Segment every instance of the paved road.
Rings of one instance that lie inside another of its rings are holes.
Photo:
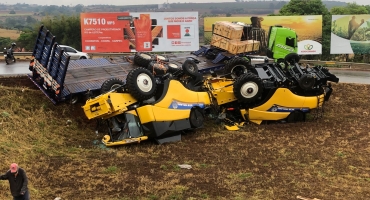
[[[357,83],[366,84],[370,84],[370,71],[359,71],[341,70],[332,70],[331,68],[330,72],[334,74],[339,78],[339,82],[346,83]]]
[[[359,71],[341,70],[337,70],[331,69],[330,72],[336,75],[340,80],[340,82],[345,83],[355,83],[370,84],[370,71]],[[29,66],[29,62],[18,62],[7,65],[6,64],[5,62],[0,62],[0,75],[7,76],[22,74],[29,74],[30,72],[28,68]]]
[[[0,76],[2,75],[6,76],[13,75],[29,74],[30,72],[28,68],[29,66],[29,62],[20,62],[12,63],[8,65],[4,62],[0,62]]]

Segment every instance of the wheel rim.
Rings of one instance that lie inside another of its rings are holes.
[[[180,67],[175,64],[168,64],[169,67],[175,69],[180,69],[178,68]]]
[[[231,70],[232,77],[233,76],[238,77],[242,74],[245,73],[246,67],[243,65],[238,65],[234,66]]]
[[[141,58],[142,57],[145,59],[149,59],[147,60],[151,59],[151,56],[147,54],[141,54]]]
[[[152,89],[153,85],[152,81],[149,75],[145,74],[146,73],[142,73],[138,75],[137,80],[137,84],[139,89],[144,92],[148,92]]]
[[[163,56],[158,56],[156,57],[160,60],[165,60],[167,59]]]
[[[258,85],[256,83],[252,82],[245,82],[247,83],[243,84],[240,90],[241,95],[245,98],[253,98],[258,92]]]

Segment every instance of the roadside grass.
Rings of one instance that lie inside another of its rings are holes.
[[[331,99],[326,104],[324,118],[317,121],[310,120],[304,123],[259,125],[248,124],[240,131],[227,131],[211,122],[207,123],[206,127],[183,135],[181,142],[158,145],[151,141],[125,146],[110,148],[94,145],[94,141],[102,139],[103,133],[95,134],[96,121],[88,121],[84,116],[80,105],[53,105],[40,91],[26,87],[0,86],[0,153],[2,160],[0,172],[6,172],[10,163],[17,162],[25,169],[29,177],[29,186],[33,200],[60,197],[64,199],[224,199],[294,199],[299,195],[308,198],[329,199],[370,199],[370,131],[369,117],[370,111],[370,85],[350,84],[333,84],[334,89]],[[11,199],[7,181],[0,181],[0,199]],[[189,164],[193,169],[181,169],[178,164]],[[66,124],[67,120],[72,120],[71,125]]]
[[[8,37],[13,40],[17,40],[20,35],[20,32],[16,30],[12,30],[2,29],[0,27],[0,36],[5,38],[9,38]],[[2,49],[4,48],[3,46]]]

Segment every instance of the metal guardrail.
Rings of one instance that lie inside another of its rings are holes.
[[[370,64],[368,63],[361,63],[349,62],[329,61],[308,60],[307,60],[300,60],[300,63],[303,63],[313,65],[331,66],[335,67],[346,68],[358,67],[363,68],[369,68],[370,70]],[[128,55],[133,53],[89,53],[92,59],[93,58],[110,57]],[[32,52],[14,52],[15,56],[31,56],[32,54]],[[165,52],[160,52],[163,53],[167,53]]]

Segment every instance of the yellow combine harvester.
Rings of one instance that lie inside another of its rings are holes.
[[[266,84],[256,73],[250,72],[243,74],[235,79],[230,79],[222,77],[205,77],[197,72],[196,64],[190,59],[184,62],[182,68],[187,70],[178,69],[162,76],[154,76],[152,72],[147,69],[140,67],[136,68],[129,72],[125,83],[115,78],[107,80],[102,86],[102,94],[87,101],[83,108],[88,119],[102,119],[108,122],[108,134],[101,140],[106,146],[110,146],[138,142],[149,139],[155,139],[159,143],[181,140],[181,131],[203,127],[206,116],[211,115],[223,121],[229,130],[237,130],[246,120],[259,124],[263,121],[278,120],[284,120],[292,122],[305,120],[305,114],[314,109],[321,108],[325,100],[329,98],[331,91],[330,87],[318,90],[310,95],[299,95],[292,92],[295,91],[285,86],[268,88]]]

